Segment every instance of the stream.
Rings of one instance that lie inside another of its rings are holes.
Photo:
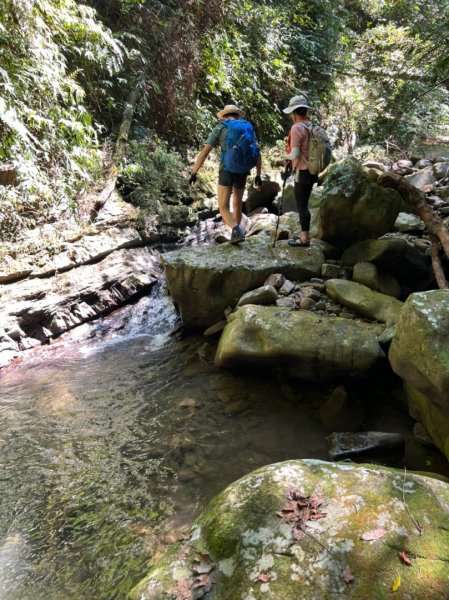
[[[0,372],[0,407],[0,600],[121,600],[146,573],[153,559],[186,530],[206,502],[226,485],[259,466],[292,458],[327,458],[326,431],[321,422],[319,408],[334,387],[284,379],[279,375],[260,372],[233,374],[213,366],[213,350],[202,335],[185,335],[162,282],[150,295],[104,319],[79,327],[50,345],[33,350]],[[447,461],[436,449],[417,446],[411,433],[413,422],[408,416],[397,379],[350,385],[351,393],[359,396],[365,407],[364,428],[403,433],[408,441],[404,465],[411,469],[449,473]]]

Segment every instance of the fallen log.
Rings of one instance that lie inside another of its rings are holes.
[[[438,240],[447,258],[449,259],[449,232],[442,218],[437,214],[433,210],[427,203],[423,192],[417,188],[411,185],[401,176],[393,173],[383,173],[379,176],[378,183],[383,186],[396,189],[411,209],[414,214],[420,217],[425,224],[430,235]],[[438,244],[432,242],[432,264],[434,269],[437,282],[440,288],[447,288],[448,284],[445,277],[438,254]]]

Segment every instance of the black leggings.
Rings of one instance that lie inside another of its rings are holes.
[[[311,194],[314,183],[318,180],[318,176],[310,174],[308,170],[301,170],[300,172],[299,181],[294,184],[295,197],[298,211],[301,229],[303,231],[309,231],[310,227],[311,215],[308,206],[309,199]]]

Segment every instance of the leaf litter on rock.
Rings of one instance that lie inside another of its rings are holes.
[[[316,521],[327,516],[327,513],[319,510],[324,502],[322,495],[314,492],[309,496],[305,496],[297,489],[289,489],[287,498],[281,510],[275,513],[287,523],[291,525],[295,541],[299,541],[306,535],[312,539],[328,552],[334,562],[339,566],[338,562],[333,555],[329,548],[309,532],[304,529],[308,521]],[[349,564],[344,567],[340,568],[343,579],[346,584],[352,582],[355,578],[349,566]]]
[[[308,521],[315,521],[324,517],[328,514],[319,510],[324,501],[320,494],[314,493],[310,496],[305,496],[298,490],[294,489],[290,489],[286,500],[282,508],[277,514],[281,518],[292,527],[294,539],[299,540],[303,538],[305,534],[304,529]]]

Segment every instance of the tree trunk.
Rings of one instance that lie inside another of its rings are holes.
[[[413,213],[420,217],[426,225],[428,230],[432,237],[432,263],[437,283],[440,289],[446,289],[448,285],[441,263],[438,253],[440,243],[447,258],[449,258],[449,232],[444,222],[432,209],[427,203],[423,192],[405,181],[402,176],[391,173],[382,173],[379,178],[378,182],[385,187],[393,188],[397,190],[410,207]]]
[[[143,80],[140,80],[131,91],[125,104],[122,120],[117,138],[113,160],[108,177],[102,191],[98,196],[91,214],[92,221],[111,195],[115,188],[117,180],[119,164],[125,153],[132,121],[136,105],[142,90]]]

